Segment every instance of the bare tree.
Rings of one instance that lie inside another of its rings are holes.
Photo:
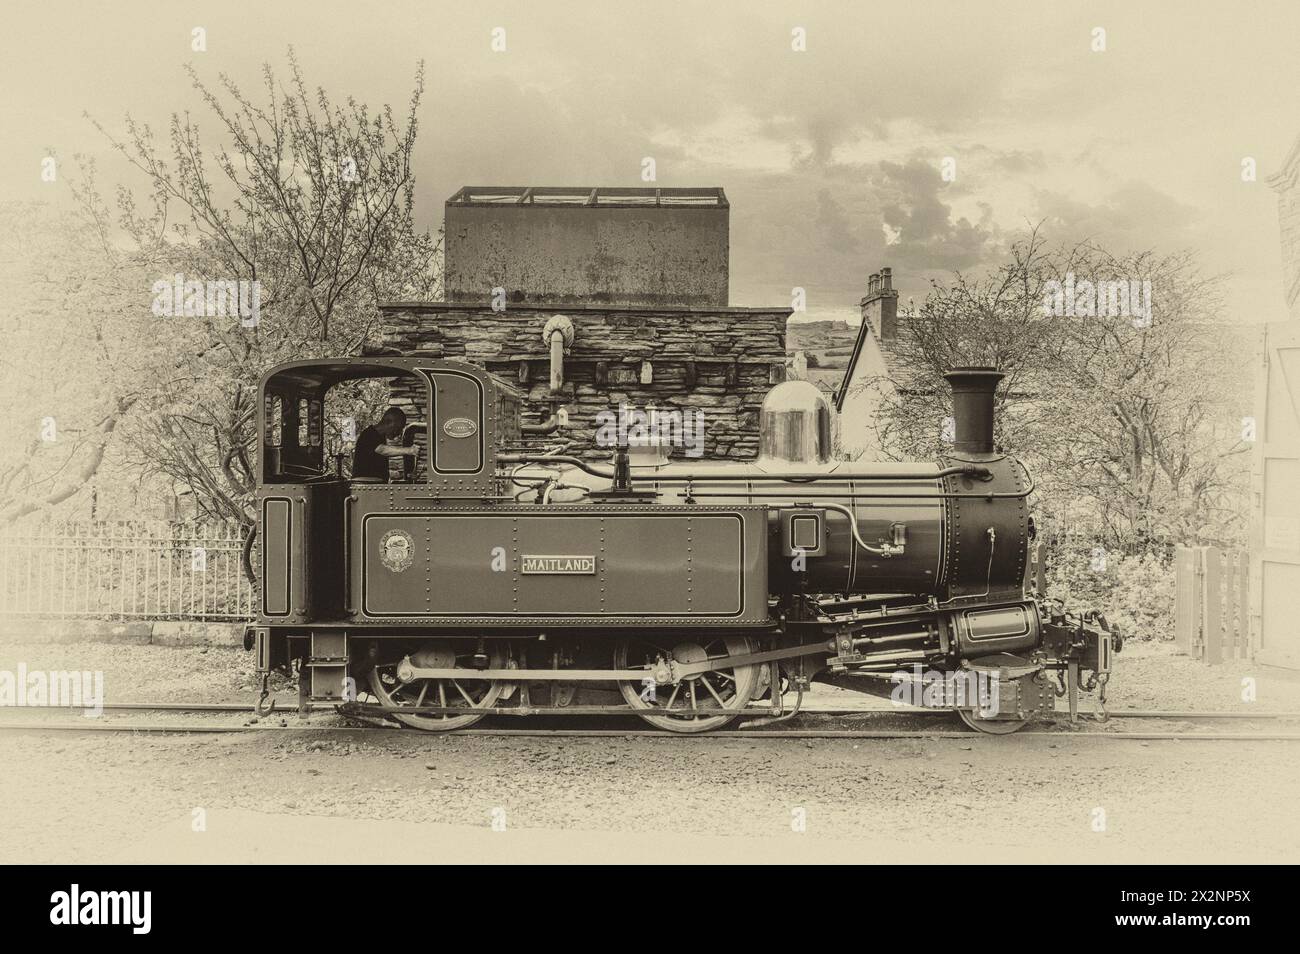
[[[424,84],[421,64],[404,118],[398,120],[390,106],[374,111],[350,98],[338,104],[321,88],[310,90],[290,49],[287,85],[280,85],[270,65],[263,68],[261,101],[245,95],[231,77],[222,74],[215,89],[186,69],[223,142],[216,149],[204,145],[198,122],[188,113],[171,115],[164,148],[157,145],[150,125],[126,117],[123,138],[94,123],[148,185],[143,201],[127,186],[118,186],[114,212],[99,194],[90,164],[75,190],[83,214],[109,247],[120,233],[129,239],[131,263],[153,269],[151,282],[245,283],[258,289],[258,320],[208,307],[195,314],[164,314],[153,321],[153,335],[169,343],[165,353],[138,369],[146,385],[140,396],[143,413],[133,414],[122,431],[138,467],[188,487],[199,515],[251,522],[257,381],[263,370],[281,361],[330,354],[356,354],[376,335],[381,299],[439,297],[441,239],[415,227],[412,157]]]
[[[133,343],[139,320],[139,290],[144,275],[92,243],[85,243],[83,223],[40,203],[0,205],[0,286],[7,306],[0,313],[0,334],[6,345],[0,353],[0,398],[7,410],[0,423],[0,526],[48,511],[70,500],[94,482],[104,466],[112,437],[139,400],[142,391],[130,373],[131,364],[148,350]]]
[[[998,391],[997,442],[1026,461],[1036,473],[1041,508],[1092,524],[1100,540],[1130,551],[1177,542],[1233,542],[1241,540],[1247,472],[1240,422],[1245,400],[1243,339],[1220,319],[1219,277],[1201,275],[1191,255],[1114,255],[1090,243],[1048,250],[1036,233],[1014,248],[1007,264],[981,279],[958,274],[948,284],[936,284],[920,311],[900,322],[889,386],[871,382],[885,396],[877,423],[881,445],[899,457],[934,456],[944,451],[940,424],[951,406],[942,373],[957,364],[988,364],[1006,374]],[[1055,308],[1069,290],[1071,308]],[[1116,300],[1122,286],[1126,302]]]

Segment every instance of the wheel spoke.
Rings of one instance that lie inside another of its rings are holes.
[[[726,704],[722,698],[712,686],[707,679],[701,679],[702,683],[718,703],[720,707],[726,708]]]
[[[453,680],[453,684],[462,697],[463,697],[470,707],[475,707],[475,702],[465,691],[460,685],[459,681]]]

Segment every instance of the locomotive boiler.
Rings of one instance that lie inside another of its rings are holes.
[[[301,699],[336,701],[358,715],[381,715],[427,731],[463,728],[489,715],[636,713],[655,726],[685,733],[717,728],[741,715],[786,718],[814,680],[956,711],[974,729],[1005,733],[1053,710],[1056,696],[1104,686],[1117,640],[1101,621],[1067,616],[1028,583],[1033,481],[1019,461],[993,447],[994,392],[1001,374],[985,367],[950,371],[956,440],[938,463],[863,463],[832,460],[830,407],[813,384],[793,380],[773,386],[761,408],[759,457],[749,462],[668,460],[655,445],[611,447],[608,464],[577,456],[554,418],[544,426],[520,423],[521,394],[507,382],[480,367],[452,361],[394,357],[300,361],[274,368],[262,380],[259,487],[260,607],[247,639],[261,675],[298,666]],[[405,442],[421,450],[399,480],[353,478],[325,461],[322,421],[327,393],[338,384],[366,377],[405,380],[414,399]]]

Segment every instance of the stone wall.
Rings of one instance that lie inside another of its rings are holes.
[[[557,313],[567,315],[575,326],[575,340],[565,359],[565,382],[560,395],[570,418],[564,436],[575,441],[573,452],[592,460],[607,460],[611,451],[595,446],[596,413],[626,403],[640,409],[702,410],[705,416],[705,458],[755,458],[758,448],[758,411],[769,388],[784,378],[786,309],[720,307],[707,309],[649,309],[640,307],[513,305],[500,314],[483,305],[428,303],[384,306],[381,353],[460,359],[483,366],[515,383],[526,396],[525,423],[538,423],[550,415],[549,353],[541,333],[548,319]],[[684,456],[680,447],[671,456]]]
[[[242,648],[246,622],[229,623],[146,620],[118,621],[87,619],[55,620],[31,619],[0,620],[0,644],[30,644],[95,642],[171,646],[214,646]]]

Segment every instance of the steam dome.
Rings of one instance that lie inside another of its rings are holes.
[[[820,390],[808,380],[790,380],[777,385],[766,396],[760,412],[760,460],[813,464],[830,461],[832,440],[831,417],[828,402]]]

